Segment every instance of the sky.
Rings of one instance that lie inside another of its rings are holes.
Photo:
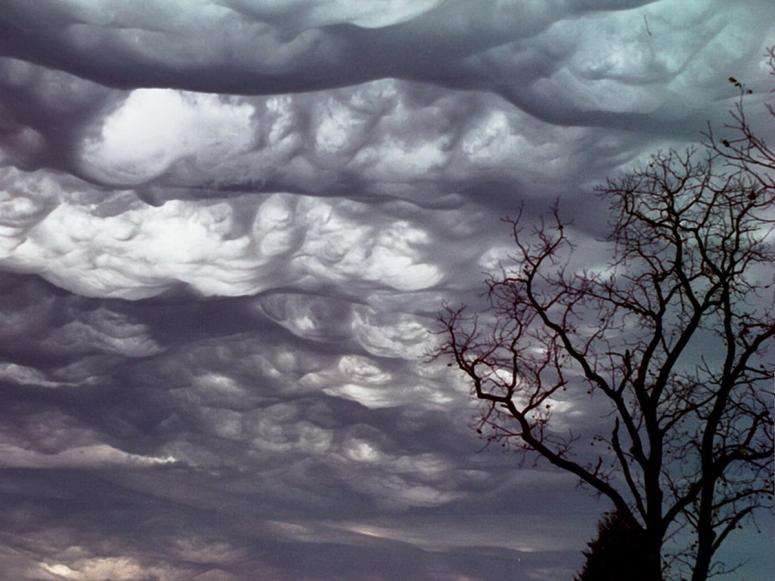
[[[732,74],[752,89],[748,111],[753,121],[766,118],[763,103],[773,85],[763,54],[775,41],[775,6],[767,0],[245,0],[2,0],[0,14],[0,569],[3,580],[52,581],[558,580],[571,578],[607,504],[578,488],[573,478],[500,449],[487,448],[471,427],[478,411],[465,382],[443,360],[428,361],[441,302],[479,304],[483,279],[509,252],[509,229],[499,220],[523,203],[528,220],[536,220],[559,195],[581,251],[592,266],[602,260],[607,207],[591,190],[606,177],[620,174],[658,149],[698,144],[706,124],[722,127],[738,93],[726,79]],[[731,555],[747,561],[736,578],[765,579],[773,567],[770,536],[742,533],[730,541]],[[596,419],[571,406],[567,419],[590,423]]]

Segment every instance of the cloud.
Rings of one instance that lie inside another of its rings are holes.
[[[184,571],[176,571],[170,567],[144,566],[137,560],[131,557],[98,557],[79,559],[69,564],[57,563],[44,563],[40,565],[40,570],[52,576],[47,578],[72,580],[77,581],[101,581],[105,579],[120,581],[142,581],[146,580],[165,581],[175,581],[183,579]]]
[[[591,195],[591,186],[656,149],[695,143],[707,119],[718,126],[737,95],[724,79],[732,73],[753,87],[751,115],[770,86],[759,58],[773,31],[773,8],[766,2],[599,0],[541,2],[230,0],[120,2],[7,0],[0,16],[0,447],[1,457],[0,568],[17,579],[236,581],[251,579],[531,579],[571,577],[602,506],[572,492],[572,481],[523,466],[507,451],[483,450],[469,428],[477,413],[466,383],[441,361],[426,361],[442,300],[482,305],[481,280],[508,256],[508,231],[497,219],[522,205],[525,220],[533,221],[560,195],[586,267],[604,263],[605,202]],[[570,396],[557,404],[578,433],[596,420],[595,401]]]
[[[723,6],[716,2],[691,3],[677,14],[668,3],[589,3],[568,14],[560,1],[538,6],[504,2],[473,10],[463,2],[429,3],[425,16],[374,30],[361,29],[356,13],[393,14],[399,22],[406,16],[405,4],[381,2],[366,9],[343,3],[300,3],[280,7],[277,3],[197,4],[177,13],[167,4],[151,3],[141,12],[115,5],[107,19],[102,8],[75,1],[43,16],[18,2],[6,13],[7,51],[14,53],[17,34],[47,30],[46,43],[25,43],[25,58],[5,58],[2,63],[7,91],[7,155],[25,166],[62,168],[98,184],[140,188],[143,199],[158,203],[170,197],[216,195],[231,191],[294,191],[348,195],[353,190],[421,198],[468,189],[472,183],[490,179],[523,180],[525,194],[535,188],[536,168],[548,163],[555,170],[541,177],[541,191],[566,188],[592,163],[599,165],[588,179],[599,179],[644,146],[642,138],[695,140],[706,119],[720,119],[728,107],[723,100],[734,96],[722,82],[731,69],[753,79],[766,20],[755,3]],[[87,79],[103,70],[131,76],[113,91]],[[276,49],[278,62],[250,87],[251,68],[271,62]],[[205,50],[194,30],[206,20],[212,31]],[[71,73],[46,69],[51,58],[68,60],[60,66]],[[220,84],[237,80],[247,84],[240,89]],[[34,56],[37,46],[46,46],[51,54]],[[66,34],[47,34],[69,22]],[[443,31],[454,32],[455,44],[450,46]],[[102,62],[123,55],[122,64]],[[330,59],[328,73],[319,59]],[[356,64],[342,61],[362,55]],[[72,63],[66,55],[79,52]]]
[[[12,446],[2,445],[3,458],[0,462],[4,468],[60,468],[64,467],[73,468],[98,468],[127,466],[134,467],[160,465],[175,463],[175,459],[169,456],[165,457],[149,457],[126,453],[106,445],[97,445],[72,448],[64,450],[55,454],[45,454]]]
[[[448,48],[449,35],[455,35],[461,51],[470,52],[505,40],[530,36],[563,16],[561,1],[541,6],[499,3],[488,9],[474,9],[462,2],[374,2],[360,5],[346,2],[236,2],[198,2],[181,11],[176,4],[153,2],[141,10],[114,2],[109,9],[86,2],[72,2],[45,12],[13,1],[3,15],[4,40],[2,48],[11,54],[75,73],[107,85],[122,86],[163,82],[182,88],[227,92],[258,90],[284,92],[302,89],[305,84],[329,86],[340,81],[339,64],[366,66],[362,73],[350,65],[350,77],[375,77],[400,64],[407,66],[400,58],[426,43],[433,52]],[[303,75],[315,70],[317,80],[303,82]],[[211,31],[206,40],[198,32],[202,30]],[[374,46],[369,46],[365,32],[369,32]],[[606,3],[593,3],[592,8],[604,7]],[[260,59],[251,58],[258,52]]]
[[[416,2],[405,0],[389,0],[385,2],[379,2],[355,4],[333,0],[321,2],[311,2],[307,0],[300,0],[283,3],[269,2],[258,2],[247,0],[233,0],[223,3],[232,9],[261,20],[285,22],[291,21],[296,27],[311,28],[347,23],[366,28],[379,28],[399,24],[416,18],[443,4],[443,0],[423,0]]]
[[[233,203],[223,202],[198,203],[172,200],[161,206],[137,206],[117,215],[99,216],[91,206],[62,203],[29,228],[16,233],[16,243],[4,262],[12,268],[37,273],[62,288],[84,295],[136,299],[157,295],[182,285],[206,296],[244,296],[293,283],[309,287],[309,280],[391,288],[410,291],[434,286],[443,278],[438,267],[423,260],[431,242],[425,230],[406,220],[369,224],[358,220],[367,209],[364,204],[342,201],[333,202],[278,194],[265,197],[259,206],[251,208],[243,197],[241,207],[255,214],[251,224]]]
[[[193,94],[161,89],[138,89],[130,93],[120,107],[105,118],[98,139],[89,139],[84,142],[81,157],[86,172],[102,183],[137,184],[146,183],[166,171],[175,163],[186,162],[190,157],[193,165],[203,173],[229,157],[242,153],[253,146],[253,132],[251,126],[252,108],[249,104],[212,95]]]
[[[0,381],[8,381],[22,385],[33,385],[47,387],[58,387],[62,385],[61,383],[48,380],[45,375],[35,368],[11,363],[4,363],[0,365]]]
[[[144,357],[158,353],[162,350],[148,334],[148,329],[145,325],[134,323],[122,315],[100,307],[98,310],[75,314],[74,319],[53,331],[43,343],[44,347],[61,352],[82,352],[99,351],[131,357]]]
[[[370,354],[381,357],[395,357],[412,360],[421,358],[428,352],[434,340],[430,333],[434,323],[406,313],[393,313],[381,311],[371,308],[361,307],[355,309],[353,327],[353,332],[357,340]]]
[[[3,190],[0,194],[0,252],[2,257],[8,256],[23,241],[27,231],[46,217],[56,206],[58,201],[52,190],[58,187],[52,178],[19,183],[20,173],[14,169],[5,172],[2,181]]]

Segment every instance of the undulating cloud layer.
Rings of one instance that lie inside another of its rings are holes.
[[[542,465],[519,468],[519,457],[482,448],[470,426],[477,411],[466,386],[443,361],[427,361],[441,302],[480,302],[481,278],[508,254],[508,232],[498,220],[522,203],[528,216],[538,216],[560,195],[590,266],[604,259],[605,204],[591,193],[593,185],[660,148],[696,143],[707,121],[720,127],[737,94],[725,79],[733,73],[755,90],[748,103],[754,120],[771,86],[761,55],[775,40],[775,8],[765,0],[283,0],[4,0],[0,16],[0,570],[6,580],[144,581],[569,579],[604,507],[575,488],[573,480]],[[596,421],[587,405],[569,398],[559,406],[580,430]],[[771,565],[752,540],[745,555],[752,578]]]

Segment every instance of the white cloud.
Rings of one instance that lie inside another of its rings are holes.
[[[161,581],[182,581],[185,571],[177,571],[173,568],[168,566],[144,566],[135,557],[96,557],[80,559],[68,564],[60,563],[41,563],[39,570],[55,576],[55,578],[76,581],[103,581],[107,579],[114,581],[136,581],[140,579],[152,578]]]
[[[22,385],[27,385],[54,388],[69,385],[59,382],[49,380],[44,373],[32,367],[10,363],[0,363],[0,380],[7,381]]]
[[[354,309],[353,333],[357,340],[367,351],[373,355],[384,357],[397,357],[416,360],[425,355],[432,340],[428,326],[428,321],[416,316],[403,313],[387,312],[381,312],[375,309],[359,306]]]
[[[346,301],[324,296],[293,293],[273,293],[260,298],[257,306],[263,313],[298,337],[319,341],[343,340],[349,338],[351,334],[349,324],[352,317],[352,304]]]
[[[352,439],[344,445],[344,452],[347,458],[356,462],[377,462],[383,459],[383,454],[375,444],[363,439]]]
[[[138,89],[131,92],[121,106],[103,121],[100,138],[87,140],[83,146],[82,157],[87,172],[107,182],[128,183],[143,183],[162,174],[178,161],[188,159],[202,172],[206,172],[231,156],[244,152],[253,145],[253,107],[237,98],[183,92],[169,89]]]
[[[24,240],[28,230],[41,221],[55,208],[58,202],[56,192],[62,187],[50,176],[39,176],[31,177],[13,168],[3,168],[0,172],[0,259],[10,255]]]
[[[265,408],[258,414],[254,414],[244,419],[251,427],[254,437],[252,444],[254,448],[261,452],[283,453],[288,452],[303,453],[317,455],[325,454],[331,446],[333,439],[333,431],[319,426],[298,416],[299,411],[297,407],[291,404],[281,403]]]
[[[399,290],[409,291],[423,289],[437,284],[443,276],[437,266],[420,261],[420,252],[432,243],[425,231],[403,220],[394,222],[386,228],[377,229],[336,214],[321,205],[309,212],[309,222],[308,240],[302,249],[309,253],[296,258],[295,262],[303,264],[305,270],[316,276],[342,281],[363,279],[384,284]]]
[[[5,263],[28,272],[37,272],[60,287],[89,296],[136,299],[157,295],[182,283],[204,295],[241,296],[294,282],[304,285],[318,281],[386,286],[401,290],[414,290],[433,286],[443,277],[438,267],[423,260],[431,241],[425,231],[403,219],[377,227],[360,220],[367,206],[348,202],[331,203],[310,198],[297,199],[290,196],[270,196],[258,208],[251,232],[246,232],[234,206],[224,202],[203,204],[173,200],[160,207],[140,206],[116,215],[99,216],[91,206],[62,203],[26,232]]]
[[[309,392],[321,391],[330,396],[355,401],[369,409],[377,409],[411,405],[419,409],[444,409],[458,401],[458,388],[448,372],[446,365],[423,362],[418,365],[404,368],[395,373],[380,367],[379,360],[356,355],[344,355],[339,360],[338,365],[308,372],[298,380],[298,384]]]
[[[96,444],[69,448],[53,454],[39,452],[11,445],[0,443],[0,465],[9,468],[33,468],[37,469],[50,468],[99,468],[124,466],[133,467],[144,467],[169,464],[177,462],[175,458],[171,456],[158,457],[133,454],[122,451],[106,444]]]

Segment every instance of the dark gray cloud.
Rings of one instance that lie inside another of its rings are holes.
[[[513,452],[484,450],[470,427],[476,412],[465,385],[442,361],[426,362],[441,301],[478,302],[481,277],[509,253],[508,233],[497,220],[523,202],[528,216],[538,216],[561,194],[588,266],[603,261],[604,204],[591,194],[592,185],[660,148],[695,143],[707,120],[719,125],[737,95],[725,80],[732,73],[754,88],[752,116],[769,87],[760,55],[775,36],[773,8],[766,1],[543,1],[393,0],[382,2],[233,0],[172,2],[5,0],[0,16],[0,528],[0,568],[9,580],[386,580],[570,579],[603,506],[575,489],[573,481],[542,466],[522,468]],[[594,402],[570,398],[556,405],[581,430],[595,422]],[[770,566],[759,543],[747,536],[731,553],[751,557],[751,576]]]

